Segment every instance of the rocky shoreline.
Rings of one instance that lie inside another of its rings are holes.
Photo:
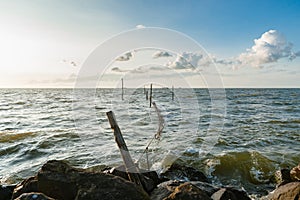
[[[227,186],[220,187],[210,184],[206,176],[201,172],[191,167],[182,165],[175,163],[165,172],[159,175],[155,172],[146,172],[141,171],[141,177],[144,181],[141,187],[129,181],[127,175],[122,167],[114,168],[106,168],[96,169],[98,168],[82,169],[73,167],[65,161],[51,160],[44,164],[35,176],[29,178],[16,185],[2,185],[0,188],[0,200],[83,200],[187,200],[201,199],[206,200],[250,200],[249,195],[243,189]],[[259,198],[263,200],[300,200],[300,164],[291,170],[283,169],[275,173],[276,189],[274,183],[274,191],[266,196]]]

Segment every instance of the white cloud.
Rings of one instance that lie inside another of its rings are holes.
[[[172,57],[172,56],[169,52],[163,51],[158,51],[154,53],[152,57],[154,58],[167,57]]]
[[[140,24],[135,27],[138,29],[147,28],[143,25]]]
[[[249,49],[245,52],[239,55],[237,59],[238,65],[243,66],[247,66],[258,67],[260,68],[264,66],[264,64],[273,63],[277,62],[280,58],[287,58],[290,60],[292,60],[299,56],[300,56],[300,52],[295,53],[292,51],[293,43],[287,42],[285,38],[282,34],[275,30],[270,30],[262,34],[260,38],[254,40],[254,45]]]
[[[117,58],[116,61],[129,61],[133,56],[132,52],[129,52]]]
[[[113,67],[111,70],[111,71],[119,73],[126,73],[128,72],[136,74],[147,73],[153,71],[161,71],[165,70],[166,67],[160,66],[142,66],[132,69],[121,69],[118,67]]]
[[[199,52],[184,52],[182,53],[177,55],[176,59],[174,61],[167,63],[167,66],[174,69],[189,69],[194,70],[198,69],[198,70],[211,65],[215,60],[209,56],[205,54],[205,55]]]

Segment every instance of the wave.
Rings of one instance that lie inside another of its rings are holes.
[[[13,142],[15,141],[24,139],[30,137],[32,137],[37,133],[33,132],[25,132],[21,133],[11,132],[0,132],[0,143]]]
[[[272,179],[273,175],[276,170],[276,162],[271,160],[263,155],[256,151],[245,151],[243,152],[229,152],[223,155],[219,155],[207,160],[206,163],[207,173],[213,178],[215,182],[218,182],[224,185],[234,185],[239,184],[244,187],[248,191],[257,191],[258,185],[269,184]]]

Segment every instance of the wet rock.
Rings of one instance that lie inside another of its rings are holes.
[[[250,198],[245,191],[241,190],[240,190],[233,188],[227,187],[229,188],[222,188],[213,194],[211,197],[214,200],[251,200]]]
[[[145,191],[150,192],[148,193],[152,192],[161,181],[155,171],[149,171],[141,169],[140,170],[140,178],[144,187]],[[112,169],[108,171],[107,172],[113,175],[121,177],[127,180],[129,180],[129,178],[126,172],[124,165],[117,167]]]
[[[174,192],[175,188],[179,186],[185,182],[183,181],[171,180],[162,183],[157,186],[157,188],[152,191],[150,196],[151,198],[151,200],[161,200],[167,197],[172,193]]]
[[[0,194],[1,200],[11,200],[14,188],[17,186],[14,185],[0,185]]]
[[[171,180],[175,180],[194,181],[209,182],[207,177],[203,173],[198,170],[194,168],[189,166],[185,166],[175,162],[176,163],[173,163],[167,171],[161,174],[161,177],[165,179]]]
[[[12,194],[13,199],[19,197],[21,194],[26,193],[34,192],[38,192],[38,188],[37,181],[36,177],[31,177],[27,179],[26,179],[20,183],[16,186],[13,192],[13,196]]]
[[[49,161],[43,165],[41,169],[35,177],[32,177],[24,181],[16,187],[13,194],[14,198],[18,197],[25,193],[34,192],[42,193],[52,198],[62,200],[87,200],[85,199],[94,200],[109,200],[113,199],[132,200],[145,200],[149,199],[149,195],[139,186],[122,178],[108,174],[102,173],[96,173],[72,167],[66,162],[53,160],[54,161]]]
[[[167,181],[160,184],[158,186],[151,194],[151,196],[150,196],[152,200],[171,199],[192,199],[197,197],[198,198],[207,199],[211,199],[209,196],[219,189],[220,188],[218,188],[207,183],[196,181],[191,182],[187,182],[175,180],[170,180],[172,181]],[[190,190],[190,197],[188,193],[189,193]]]
[[[221,188],[215,186],[208,183],[196,181],[191,181],[192,185],[193,184],[202,190],[206,192],[208,196],[212,196],[212,194],[213,194]]]
[[[56,200],[54,199],[49,197],[41,193],[25,193],[23,194],[14,200]]]
[[[267,199],[272,200],[300,200],[300,182],[290,182],[292,183],[288,183],[279,187],[269,195]]]
[[[275,172],[275,181],[277,185],[277,187],[281,186],[288,183],[292,181],[291,177],[290,176],[290,169],[285,169],[287,168],[283,169],[282,169]]]
[[[205,192],[194,185],[188,182],[186,182],[175,188],[174,192],[169,195],[165,200],[200,200],[198,199],[205,200],[211,200],[211,199]]]
[[[300,162],[299,165],[293,168],[292,169],[290,172],[290,176],[293,182],[294,181],[300,181]]]
[[[38,174],[38,186],[40,191],[49,196],[55,198],[62,200],[77,199],[77,200],[92,199],[99,200],[97,199],[106,200],[116,199],[131,200],[144,200],[149,199],[148,194],[140,187],[131,182],[119,177],[113,176],[109,174],[85,172],[84,170],[71,167],[67,164],[63,162],[59,161],[49,161],[41,169]]]

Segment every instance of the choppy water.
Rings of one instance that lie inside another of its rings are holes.
[[[177,158],[205,172],[215,184],[229,184],[243,187],[250,193],[264,193],[270,186],[268,182],[275,170],[288,166],[292,167],[298,164],[300,159],[300,89],[226,89],[226,97],[215,102],[211,102],[211,91],[204,89],[175,89],[175,98],[173,102],[170,91],[167,87],[153,90],[153,98],[165,119],[165,126],[160,143],[154,140],[149,150],[149,159],[153,169],[159,170],[170,162]],[[122,161],[105,113],[109,110],[113,110],[132,156],[136,160],[140,158],[145,147],[156,132],[158,124],[158,118],[154,108],[149,108],[149,102],[145,100],[145,95],[143,89],[125,89],[124,101],[122,102],[119,89],[104,89],[92,90],[82,89],[75,92],[70,89],[0,89],[0,176],[1,182],[14,183],[36,173],[39,167],[49,159],[68,159],[74,166],[87,167],[98,165],[120,165]],[[146,167],[144,155],[140,160],[140,165]]]

